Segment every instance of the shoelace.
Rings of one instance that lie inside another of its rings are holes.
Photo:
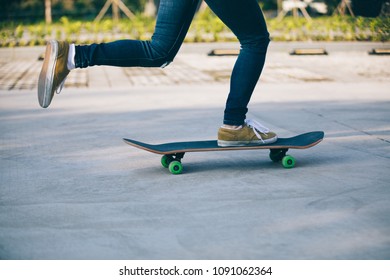
[[[62,90],[64,86],[66,80],[66,76],[65,78],[56,90],[56,94],[60,94],[60,93]]]
[[[269,129],[258,122],[257,121],[248,119],[249,120],[245,120],[245,124],[249,127],[252,128],[255,134],[258,138],[260,140],[264,143],[265,142],[259,133],[259,132],[265,134],[266,136],[269,131],[270,133],[270,130]]]

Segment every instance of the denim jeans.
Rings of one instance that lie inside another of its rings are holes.
[[[173,61],[185,37],[199,3],[199,0],[161,0],[154,33],[150,41],[130,40],[121,40],[109,43],[95,44],[83,46],[76,46],[75,65],[79,68],[97,65],[107,65],[125,67],[137,66],[146,67],[163,67]],[[269,42],[269,35],[262,12],[256,0],[205,0],[214,13],[231,29],[240,42],[241,49],[232,72],[230,84],[230,90],[225,107],[223,123],[229,125],[242,125],[246,117],[248,103],[262,71]]]

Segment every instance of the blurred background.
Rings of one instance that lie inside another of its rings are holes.
[[[51,14],[54,20],[64,16],[77,19],[93,19],[99,12],[108,0],[15,0],[11,1],[7,0],[0,0],[0,3],[2,8],[0,12],[1,21],[18,20],[26,21],[40,20],[44,17],[45,11],[45,6],[51,8]],[[259,3],[267,14],[274,14],[278,9],[281,10],[295,5],[305,7],[310,15],[332,15],[342,2],[346,2],[350,4],[354,14],[362,16],[375,17],[384,12],[389,4],[389,0],[349,0],[345,1],[337,0],[258,0]],[[129,9],[135,13],[145,13],[150,14],[158,10],[159,0],[121,0]],[[112,1],[114,5],[116,1]]]
[[[1,7],[0,14],[0,47],[44,45],[48,39],[66,40],[81,43],[101,42],[124,38],[139,39],[149,39],[154,29],[155,16],[158,10],[159,0],[13,0],[0,0]],[[389,21],[390,0],[262,0],[258,3],[262,8],[267,19],[272,39],[276,41],[371,41],[384,42],[389,41]],[[186,39],[187,42],[219,42],[236,41],[231,33],[209,9],[205,3],[201,2],[200,7]]]

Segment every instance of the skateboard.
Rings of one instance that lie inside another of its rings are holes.
[[[123,141],[127,144],[146,151],[162,155],[161,162],[162,166],[169,169],[172,174],[181,174],[183,170],[183,166],[181,162],[185,153],[190,152],[232,151],[243,150],[270,149],[269,157],[274,162],[281,162],[284,168],[293,168],[297,162],[294,157],[286,154],[289,149],[306,149],[315,146],[323,140],[324,136],[324,131],[314,131],[287,138],[280,138],[275,142],[271,144],[243,146],[227,147],[219,147],[217,144],[217,140],[193,141],[187,142],[176,142],[160,144],[150,144],[137,141],[136,140],[123,138]]]

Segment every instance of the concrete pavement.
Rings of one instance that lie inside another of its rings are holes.
[[[253,96],[248,117],[259,120],[283,137],[313,130],[325,130],[325,141],[310,149],[290,151],[298,159],[296,168],[288,170],[270,161],[266,151],[249,151],[187,154],[183,159],[184,173],[178,176],[171,175],[159,163],[161,157],[125,145],[120,138],[127,137],[153,143],[214,138],[221,119],[228,86],[228,72],[235,59],[231,57],[207,57],[200,49],[209,47],[186,45],[174,64],[163,70],[128,69],[98,67],[75,71],[67,86],[48,109],[41,109],[37,101],[34,78],[39,71],[36,55],[42,53],[42,48],[25,49],[15,55],[36,68],[25,69],[10,89],[1,81],[0,108],[0,259],[390,259],[390,177],[389,173],[390,159],[390,87],[389,56],[370,56],[366,53],[371,47],[350,45],[351,51],[336,48],[329,56],[291,57],[281,45],[270,51],[262,78]],[[1,72],[8,73],[19,67],[10,60],[7,50],[0,49]],[[155,84],[130,82],[129,76],[155,76]],[[188,82],[174,81],[175,74],[184,72]],[[76,77],[83,81],[80,85],[72,84]],[[164,78],[170,82],[159,85]],[[24,82],[27,87],[17,87]]]

